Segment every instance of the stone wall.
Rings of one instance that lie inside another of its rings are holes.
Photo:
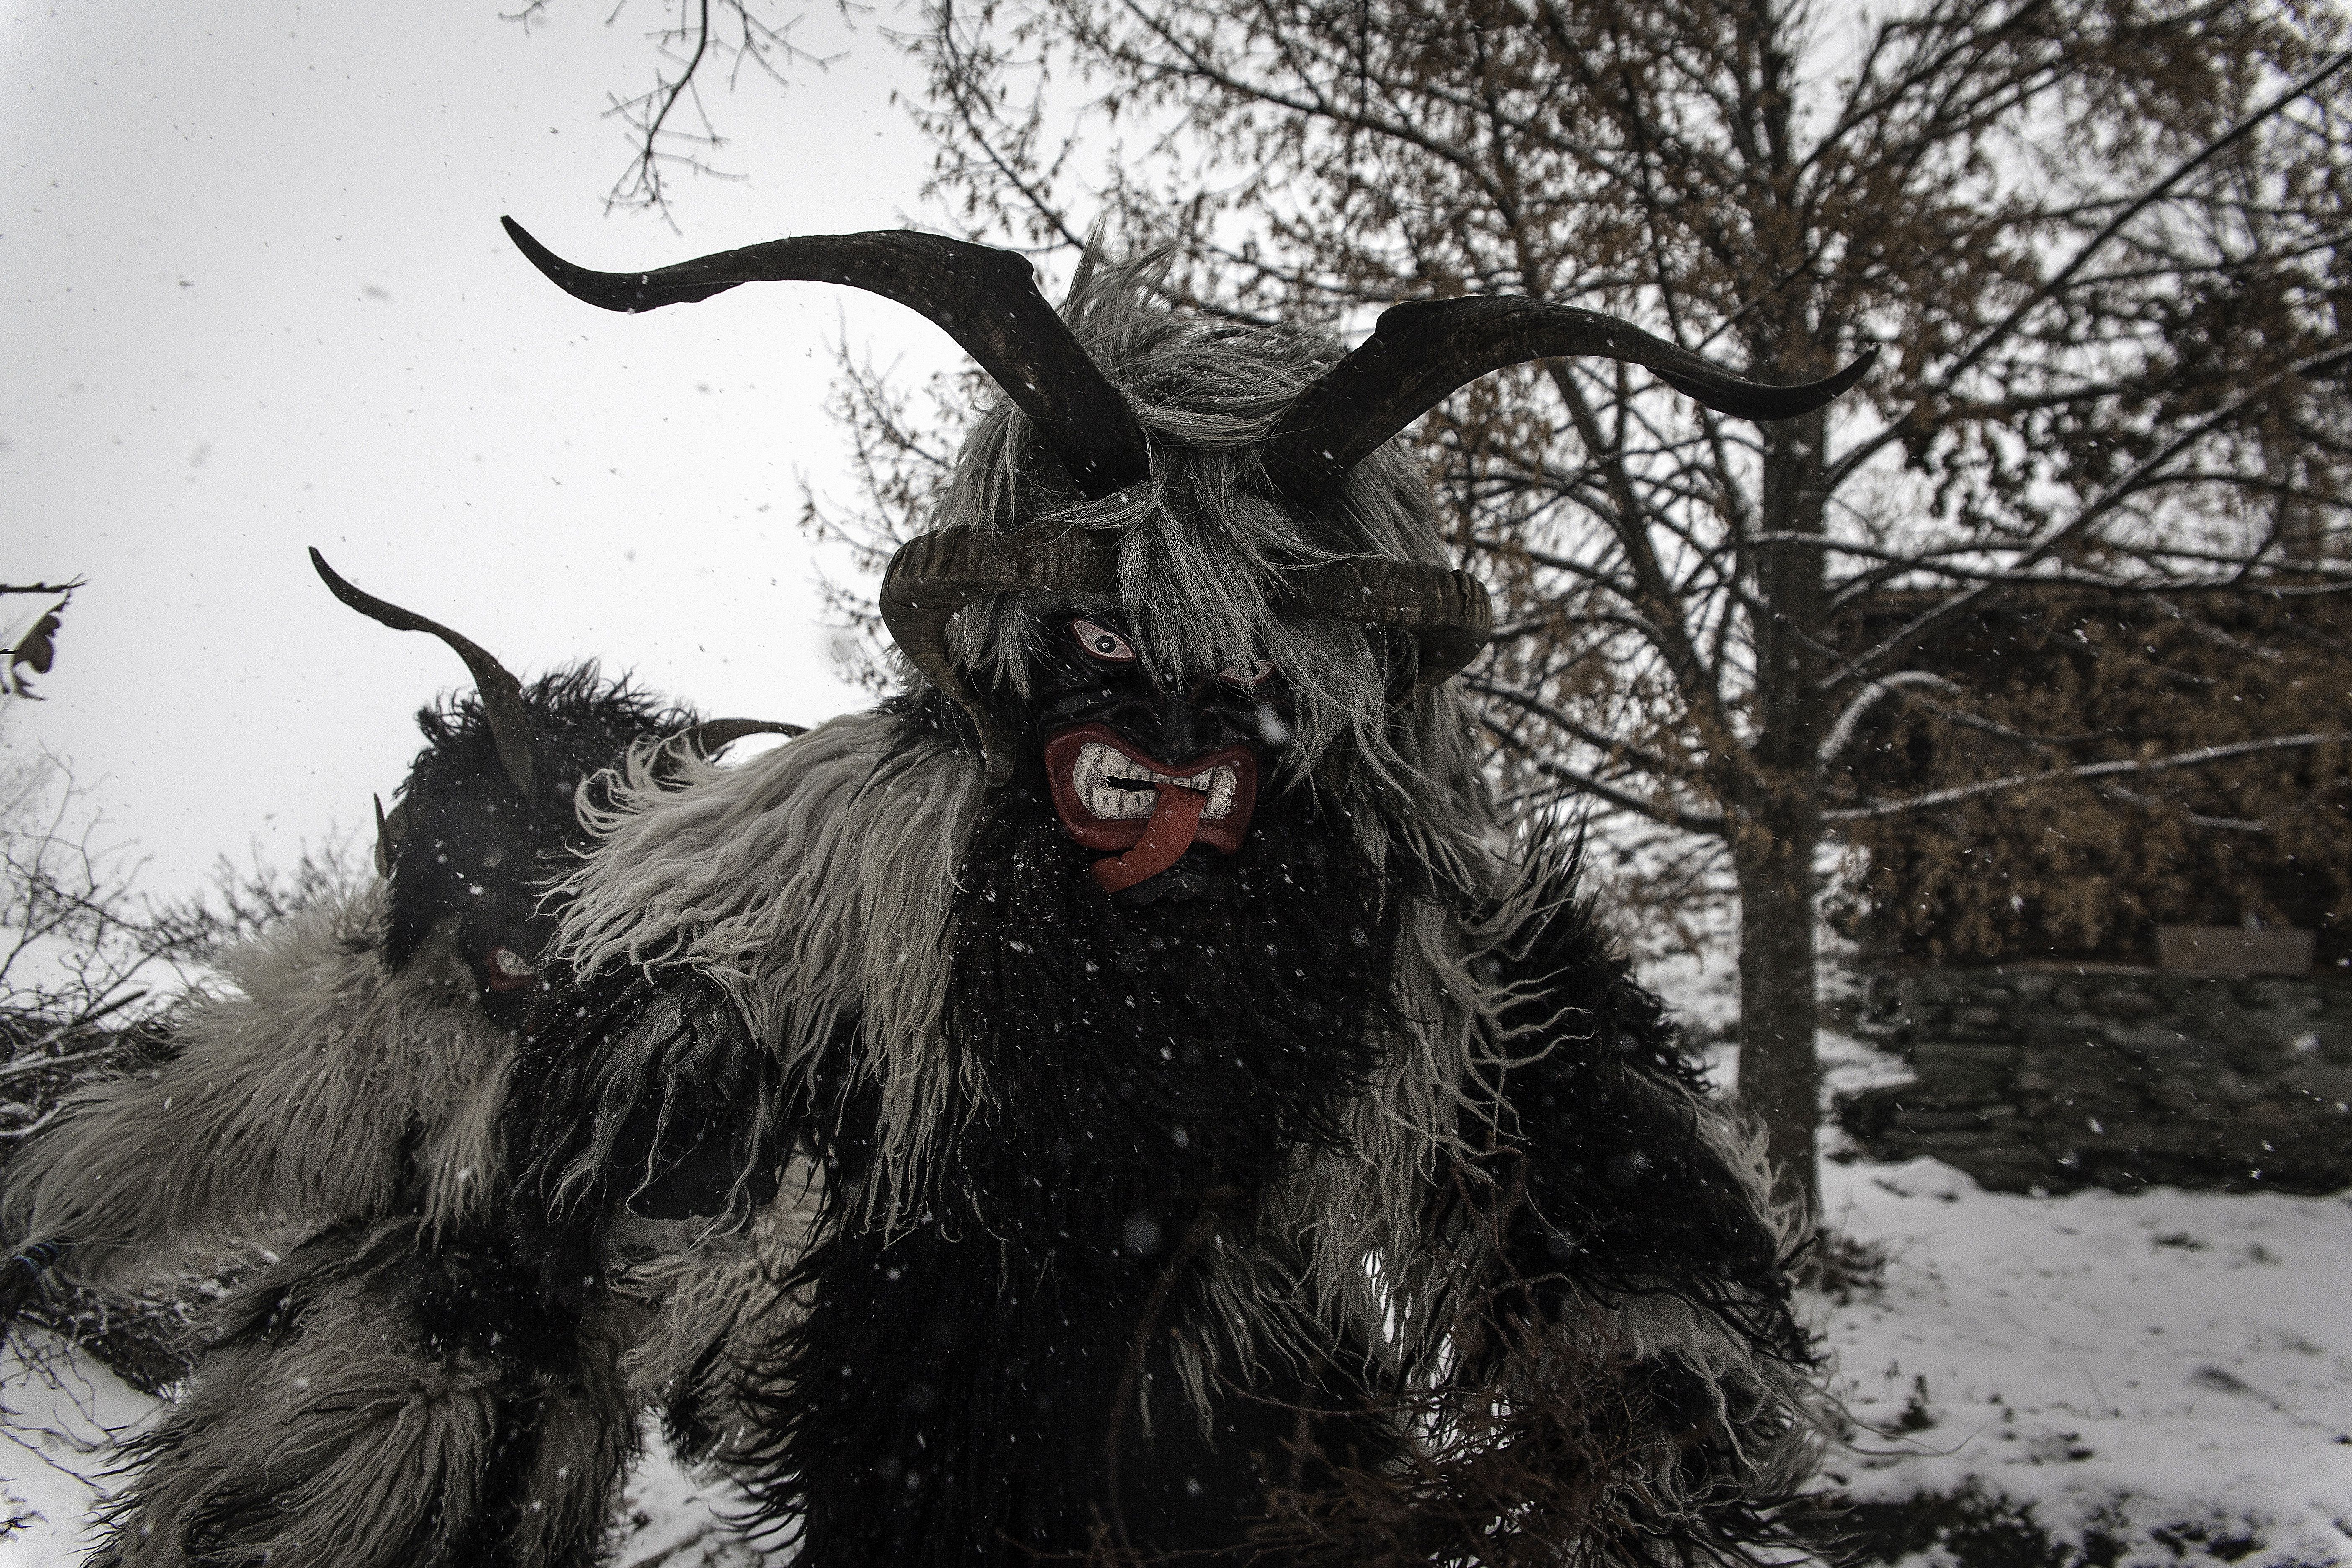
[[[2096,1184],[2127,1191],[2147,1184],[2326,1193],[2352,1183],[2352,981],[2196,975],[2117,965],[2045,963],[1990,968],[1885,971],[1867,977],[1855,1029],[1865,1039],[1910,1061],[1915,1081],[1862,1091],[1841,1101],[1836,1118],[1868,1159],[1900,1160],[1932,1154],[1998,1191],[2060,1191]]]

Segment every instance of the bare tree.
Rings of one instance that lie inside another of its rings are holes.
[[[0,1139],[19,1140],[46,1124],[60,1088],[113,1054],[138,1005],[151,996],[156,972],[168,972],[173,952],[152,940],[131,910],[131,871],[96,842],[97,825],[70,826],[80,804],[68,771],[44,755],[17,762],[0,783],[0,1030],[6,1036],[0,1066]]]
[[[677,173],[733,179],[710,160],[725,142],[705,103],[704,89],[717,75],[731,92],[747,75],[778,88],[788,86],[792,68],[823,68],[830,58],[803,51],[791,39],[801,16],[759,0],[657,0],[660,20],[644,35],[656,58],[651,86],[635,93],[608,92],[604,117],[621,122],[632,147],[628,163],[606,195],[606,210],[651,210],[669,218],[669,177]],[[508,17],[526,26],[546,18],[557,0],[530,0]],[[614,26],[628,9],[628,0],[620,0],[605,20]],[[849,15],[849,0],[836,0],[844,16]]]
[[[973,232],[1067,250],[1101,225],[1123,243],[1172,247],[1171,294],[1201,310],[1360,331],[1371,310],[1402,298],[1509,292],[1614,311],[1768,380],[1810,379],[1874,340],[1891,351],[1865,393],[1824,414],[1759,427],[1712,416],[1622,366],[1551,360],[1475,384],[1426,423],[1421,437],[1464,561],[1486,574],[1504,606],[1494,653],[1470,674],[1513,786],[1538,806],[1601,806],[1719,847],[1740,900],[1741,1080],[1794,1190],[1815,1191],[1817,898],[1823,846],[1846,824],[1936,808],[1947,796],[1868,797],[1851,765],[1898,715],[1998,725],[1979,696],[1915,667],[1918,651],[2019,586],[2055,582],[2179,597],[2260,578],[2324,592],[2352,584],[2345,552],[2347,214],[2345,24],[2335,10],[2262,0],[1924,0],[1845,23],[1779,0],[987,0],[938,12],[926,39],[938,186]],[[2158,774],[2214,758],[2146,755],[2118,734],[2105,748],[1971,782],[2008,791],[2088,770]],[[896,443],[919,487],[929,443],[853,387],[885,454]],[[2349,713],[2266,745],[2332,745],[2352,728]]]
[[[2063,587],[2013,593],[1915,660],[1915,700],[1874,721],[1872,740],[1848,749],[1863,801],[1830,814],[1859,863],[1831,901],[1833,918],[1880,952],[1946,963],[2054,952],[2124,962],[2146,957],[2158,922],[2314,927],[2323,961],[2352,959],[2352,749],[2326,739],[2343,732],[2352,678],[2352,603],[2320,583],[2300,592],[2274,582],[2199,595],[2131,595]],[[1966,708],[1950,707],[1946,686],[1966,691]]]
[[[204,891],[160,901],[142,897],[135,888],[140,864],[123,848],[111,847],[68,766],[44,754],[16,761],[0,773],[0,1143],[20,1140],[45,1125],[64,1092],[163,1037],[133,1026],[160,1016],[201,977],[205,964],[225,946],[259,934],[345,881],[343,845],[304,850],[290,874],[257,862],[244,869],[222,858]]]

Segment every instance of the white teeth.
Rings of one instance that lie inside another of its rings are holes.
[[[1237,790],[1237,772],[1232,764],[1220,765],[1186,777],[1160,773],[1098,742],[1084,744],[1071,772],[1074,792],[1097,817],[1106,819],[1149,818],[1157,805],[1157,791],[1123,787],[1114,781],[1147,782],[1155,785],[1181,784],[1208,795],[1203,820],[1217,820],[1231,814]]]
[[[1235,769],[1228,765],[1212,770],[1212,782],[1208,789],[1209,799],[1203,814],[1204,819],[1213,820],[1223,817],[1231,812],[1237,787]]]
[[[1157,800],[1154,793],[1148,790],[1131,790],[1108,782],[1117,779],[1150,779],[1153,773],[1111,748],[1097,742],[1085,744],[1073,768],[1074,791],[1097,818],[1113,819],[1149,817]]]
[[[1111,819],[1150,816],[1155,804],[1155,796],[1150,793],[1131,791],[1109,785],[1097,787],[1088,796],[1089,807],[1097,817]]]

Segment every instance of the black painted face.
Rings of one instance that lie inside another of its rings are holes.
[[[396,966],[405,963],[426,931],[456,914],[456,940],[486,1011],[503,1026],[519,1027],[539,987],[539,961],[553,931],[553,915],[541,910],[538,888],[550,868],[548,855],[561,845],[537,842],[544,834],[518,800],[468,796],[415,802],[408,827],[397,847],[393,878],[393,940],[389,955]]]
[[[1150,668],[1129,638],[1123,616],[1106,612],[1054,617],[1042,627],[1035,713],[1042,734],[1076,722],[1101,722],[1140,749],[1169,763],[1181,763],[1205,752],[1239,743],[1270,753],[1288,742],[1290,695],[1278,671],[1268,660],[1190,679]]]
[[[1290,693],[1268,660],[1195,678],[1150,668],[1116,613],[1054,616],[1040,627],[1042,651],[1032,713],[1055,807],[1067,835],[1083,847],[1115,857],[1095,863],[1095,875],[1106,889],[1129,902],[1213,896],[1223,889],[1217,860],[1240,851],[1274,758],[1291,735]]]

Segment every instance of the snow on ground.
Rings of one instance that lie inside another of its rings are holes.
[[[2079,1544],[2099,1535],[2121,1546],[2126,1564],[2219,1560],[2249,1568],[2352,1563],[2352,1198],[2147,1191],[2131,1196],[2095,1190],[2051,1199],[1987,1193],[1954,1169],[1923,1159],[1904,1165],[1826,1164],[1823,1200],[1833,1226],[1857,1241],[1884,1244],[1892,1255],[1882,1288],[1816,1306],[1857,1431],[1852,1449],[1832,1458],[1831,1479],[1862,1501],[1953,1494],[1970,1485],[2032,1506],[2034,1521],[2055,1539]]]
[[[128,1387],[98,1363],[42,1331],[32,1331],[0,1353],[0,1568],[29,1568],[77,1562],[94,1539],[89,1529],[91,1512],[108,1495],[104,1473],[116,1442],[135,1431],[155,1408],[155,1402]]]
[[[1810,1303],[1856,1427],[1825,1479],[1860,1503],[1974,1493],[2031,1508],[2031,1521],[2084,1568],[2235,1563],[2241,1568],[2352,1566],[2352,1196],[2090,1191],[2055,1198],[1987,1193],[1964,1173],[1929,1159],[1899,1165],[1837,1163],[1851,1148],[1834,1124],[1823,1126],[1822,1195],[1828,1226],[1889,1257],[1882,1287]],[[1737,1085],[1737,979],[1721,952],[1653,956],[1642,971],[1702,1044],[1719,1089]],[[1905,1063],[1846,1035],[1822,1032],[1823,1110],[1838,1095],[1910,1077]]]
[[[1830,1464],[1830,1481],[1861,1501],[1977,1490],[2032,1506],[2034,1522],[2063,1544],[2106,1536],[2124,1567],[2222,1563],[2250,1568],[2352,1563],[2352,1199],[2149,1191],[2130,1197],[2098,1191],[2043,1199],[1984,1193],[1962,1173],[1926,1159],[1903,1165],[1826,1164],[1824,1195],[1832,1225],[1855,1241],[1883,1245],[1891,1256],[1882,1287],[1811,1303],[1857,1429]],[[16,1525],[0,1540],[0,1568],[73,1562],[115,1436],[134,1429],[154,1406],[87,1360],[44,1353],[38,1371],[16,1362],[1,1387],[0,1518]],[[628,1568],[752,1568],[759,1556],[723,1523],[731,1498],[681,1468],[655,1445],[632,1476],[616,1561]]]
[[[702,1481],[677,1462],[649,1431],[646,1452],[632,1472],[624,1506],[614,1562],[622,1568],[756,1568],[762,1561],[761,1553],[724,1521],[740,1503],[728,1486]]]

